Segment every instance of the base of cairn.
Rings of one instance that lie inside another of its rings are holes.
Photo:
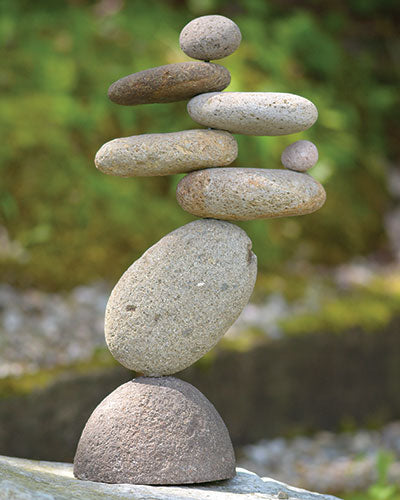
[[[235,474],[235,459],[232,445],[227,428],[213,405],[193,386],[174,377],[140,377],[120,386],[100,403],[87,422],[79,442],[74,461],[74,476],[80,479],[98,482],[162,485],[200,483],[232,478]]]

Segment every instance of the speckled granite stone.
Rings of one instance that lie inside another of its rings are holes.
[[[187,105],[188,113],[194,121],[205,126],[245,135],[276,136],[290,134],[303,131],[312,126],[318,117],[317,109],[311,101],[297,95],[286,93],[264,92],[214,92],[199,95],[191,99]]]
[[[237,318],[249,299],[254,286],[257,270],[257,259],[251,250],[252,244],[245,232],[235,225],[226,222],[213,220],[197,220],[179,228],[164,237],[144,253],[142,257],[132,264],[119,280],[111,295],[106,309],[105,326],[106,340],[111,353],[121,364],[132,370],[153,376],[173,374],[189,366],[204,355],[215,345]]]
[[[196,216],[228,220],[246,220],[308,214],[317,210],[322,206],[326,198],[326,194],[321,184],[308,175],[286,170],[260,169],[250,168],[237,168],[209,169],[201,170],[187,175],[178,184],[176,194],[178,202],[183,209]]]
[[[305,140],[300,140],[291,144],[285,148],[281,156],[281,161],[284,167],[294,171],[305,172],[316,164],[318,160],[318,149],[312,142]]]
[[[206,61],[223,58],[230,55],[239,47],[241,40],[241,33],[239,27],[230,19],[220,15],[207,15],[195,19],[189,22],[181,31],[179,41],[182,50],[187,56]]]
[[[188,383],[172,377],[145,378],[141,377],[121,386],[103,400],[93,412],[86,425],[79,442],[74,461],[74,475],[80,479],[110,483],[154,484],[176,484],[199,483],[232,478],[235,474],[235,459],[233,449],[227,429],[217,411],[201,392]]]
[[[223,90],[230,84],[230,72],[222,66],[210,63],[195,61],[165,65],[145,70],[126,76],[115,82],[109,87],[108,94],[110,100],[118,104],[127,105],[134,105],[152,103],[165,103],[186,100],[200,93]]]
[[[213,166],[227,166],[237,158],[238,148],[235,138],[226,131],[197,129],[171,133],[147,134],[115,139],[104,144],[97,153],[95,159],[96,167],[104,173],[123,177],[140,176],[156,176],[183,173]]]

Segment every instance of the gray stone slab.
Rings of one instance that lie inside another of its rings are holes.
[[[73,477],[72,464],[38,461],[0,456],[0,500],[160,500],[239,500],[276,500],[280,499],[295,500],[339,500],[331,495],[323,495],[292,487],[269,478],[262,478],[244,469],[237,468],[237,475],[231,480],[217,482],[204,485],[186,486],[150,486],[96,483],[88,481],[82,481]]]

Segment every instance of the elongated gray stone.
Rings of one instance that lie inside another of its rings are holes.
[[[300,140],[291,144],[285,148],[281,156],[281,161],[284,167],[294,171],[305,172],[316,164],[318,160],[318,149],[312,142],[305,140]]]
[[[109,87],[108,94],[110,100],[118,104],[127,105],[134,105],[152,103],[165,103],[186,100],[200,93],[223,90],[230,84],[230,72],[222,66],[216,64],[197,61],[191,61],[166,65],[145,70],[126,76],[115,82]]]
[[[320,183],[308,175],[286,170],[260,169],[250,168],[228,168],[214,169],[213,168],[190,173],[179,182],[176,193],[178,203],[186,211],[196,216],[227,220],[246,220],[308,214],[317,210],[322,206],[326,198],[325,190]]]
[[[104,173],[123,177],[140,176],[156,176],[183,173],[213,166],[226,166],[236,159],[238,152],[237,142],[232,135],[224,131],[198,129],[171,133],[147,134],[115,139],[104,144],[97,153],[95,159],[96,167]]]
[[[321,495],[297,488],[292,487],[270,478],[261,478],[253,473],[241,468],[236,468],[236,475],[233,479],[216,483],[178,486],[154,486],[123,484],[110,484],[79,480],[73,477],[72,464],[32,460],[0,456],[0,499],[5,500],[101,500],[239,500],[276,500],[286,495],[289,499],[304,500],[340,500],[330,495]]]
[[[317,109],[311,101],[297,95],[286,93],[264,92],[213,92],[196,96],[190,100],[187,106],[188,113],[195,122],[213,128],[226,130],[230,132],[247,135],[276,136],[290,134],[303,131],[312,126],[318,117]]]
[[[219,15],[207,15],[195,19],[189,22],[181,31],[179,41],[182,50],[187,56],[206,61],[223,58],[230,55],[239,47],[241,40],[241,33],[239,28],[233,21],[226,17]]]
[[[117,283],[107,304],[105,322],[105,335],[108,346],[114,358],[127,368],[152,376],[173,374],[189,366],[214,347],[238,316],[250,298],[255,282],[257,270],[257,260],[251,249],[251,241],[242,229],[227,222],[212,220],[197,220],[179,228],[164,237],[144,253],[142,257],[132,264]]]

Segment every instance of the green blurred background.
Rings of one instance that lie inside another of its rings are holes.
[[[337,265],[359,255],[375,254],[390,259],[390,250],[382,221],[392,202],[387,186],[387,169],[399,159],[396,65],[397,51],[395,1],[369,0],[331,1],[248,0],[126,1],[119,0],[85,1],[1,1],[0,48],[2,67],[0,78],[1,140],[0,147],[1,175],[0,222],[7,230],[12,252],[2,251],[0,266],[1,278],[13,284],[57,291],[102,278],[115,282],[123,270],[164,234],[192,219],[175,202],[174,190],[180,176],[123,180],[103,175],[95,169],[93,159],[98,147],[112,138],[144,133],[174,131],[198,127],[186,113],[186,102],[125,107],[112,104],[107,97],[108,85],[122,76],[157,65],[188,60],[178,47],[179,30],[194,17],[215,12],[233,18],[242,31],[243,43],[233,55],[219,62],[232,72],[230,91],[280,91],[301,94],[314,102],[320,111],[317,123],[307,132],[284,137],[237,137],[240,154],[234,165],[279,168],[282,149],[296,139],[309,139],[318,145],[321,161],[311,173],[324,184],[329,198],[319,213],[303,217],[247,222],[242,225],[253,240],[261,271],[278,271],[289,262],[303,261],[312,264]]]
[[[0,0],[0,170],[0,283],[7,283],[16,290],[31,289],[64,294],[78,286],[104,280],[111,286],[134,260],[166,233],[194,219],[176,204],[175,188],[181,176],[126,179],[113,178],[97,172],[92,158],[103,143],[121,136],[199,128],[186,113],[186,102],[125,107],[111,103],[107,97],[108,86],[122,76],[159,65],[189,60],[179,49],[179,32],[193,17],[219,13],[235,20],[244,36],[237,52],[218,62],[228,68],[233,76],[229,91],[278,91],[299,94],[313,101],[319,110],[319,121],[307,132],[284,137],[250,137],[237,135],[239,155],[233,166],[279,168],[281,151],[294,140],[308,139],[318,145],[320,160],[310,174],[322,182],[327,192],[327,203],[314,215],[240,223],[252,239],[259,264],[259,275],[253,301],[260,304],[273,293],[282,293],[288,304],[312,294],[311,307],[292,312],[280,321],[282,338],[272,346],[271,339],[253,330],[222,343],[187,379],[212,392],[212,375],[216,369],[222,380],[248,380],[248,388],[263,376],[257,368],[250,376],[249,366],[262,367],[268,358],[263,387],[272,379],[277,387],[266,398],[265,419],[270,411],[268,397],[276,403],[267,430],[273,435],[319,430],[319,426],[337,430],[350,430],[362,425],[377,427],[400,417],[399,391],[400,329],[400,202],[399,135],[400,11],[397,0],[145,0],[78,0],[50,1]],[[31,430],[26,420],[18,425],[41,443],[31,445],[32,457],[69,460],[82,425],[95,404],[94,398],[71,419],[77,422],[62,444],[37,434],[42,422],[55,408],[54,395],[33,397],[28,393],[59,376],[57,371],[3,379],[0,384],[0,417],[3,421],[2,450],[14,450],[7,425],[29,405],[39,424]],[[384,477],[381,487],[351,498],[399,499],[400,486],[387,491]],[[214,396],[225,419],[234,413],[218,385]],[[94,353],[94,365],[116,369],[106,352]],[[343,280],[342,271],[361,261],[365,278],[353,275]],[[75,388],[58,396],[70,410],[79,395]],[[245,442],[239,417],[228,425],[239,443]],[[127,374],[119,374],[102,385],[109,393]],[[101,384],[92,380],[81,393],[88,398]],[[54,430],[66,425],[66,417],[54,416]],[[11,453],[25,457],[31,452],[22,446]],[[259,432],[248,439],[259,439],[264,431],[261,416]],[[259,394],[254,391],[254,413],[258,411]],[[71,368],[79,374],[86,373],[87,365]],[[17,404],[16,396],[22,394],[28,398]],[[44,442],[49,444],[49,450],[39,451]],[[314,375],[326,369],[325,378]]]

